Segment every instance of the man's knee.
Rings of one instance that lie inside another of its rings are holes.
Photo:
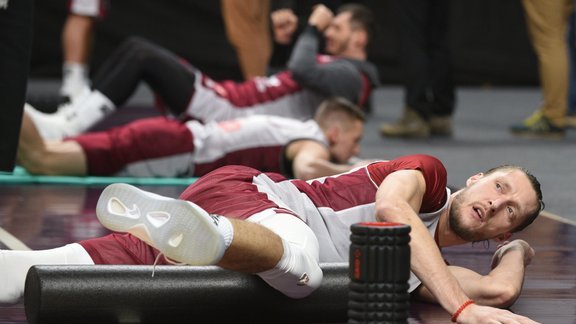
[[[268,228],[281,237],[284,251],[281,259],[273,269],[257,274],[270,285],[284,294],[292,298],[302,298],[307,296],[320,286],[323,275],[319,265],[319,246],[317,238],[311,229],[300,219],[292,215],[271,213],[256,222]]]
[[[490,306],[498,307],[503,308],[507,308],[513,305],[518,298],[520,294],[520,290],[514,286],[509,284],[503,283],[491,286],[492,293],[489,295],[493,296],[490,302]]]
[[[136,57],[146,57],[143,54],[149,53],[154,51],[153,49],[157,47],[157,46],[148,40],[144,38],[137,36],[133,36],[125,40],[120,46],[122,53],[127,53],[136,54]]]
[[[261,278],[274,288],[278,290],[288,297],[297,299],[306,297],[319,287],[322,281],[323,275],[316,257],[312,256],[306,249],[299,245],[283,240],[284,251],[284,255],[278,265],[272,269],[258,274]]]

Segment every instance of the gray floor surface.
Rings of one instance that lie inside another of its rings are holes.
[[[390,159],[398,156],[417,153],[431,154],[442,160],[446,165],[449,175],[448,184],[453,187],[463,187],[469,176],[501,164],[518,164],[527,168],[539,178],[543,188],[546,211],[562,218],[571,224],[576,224],[576,130],[570,130],[564,140],[531,139],[516,137],[509,133],[508,128],[510,124],[520,121],[537,108],[541,101],[541,92],[537,87],[509,88],[494,88],[462,87],[457,89],[457,107],[454,117],[454,134],[451,138],[409,139],[393,139],[380,137],[378,130],[380,123],[394,121],[401,116],[403,93],[401,87],[385,85],[376,91],[372,99],[372,111],[368,118],[366,130],[362,145],[361,157]],[[31,80],[29,86],[29,93],[56,93],[59,83],[52,80]],[[153,103],[150,92],[143,85],[131,99],[129,104],[146,106]]]

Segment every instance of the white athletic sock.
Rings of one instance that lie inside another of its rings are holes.
[[[29,269],[34,265],[64,265],[83,264],[90,265],[94,263],[90,256],[82,246],[76,243],[53,249],[34,251],[22,251],[0,250],[0,303],[13,303],[17,302],[19,298],[23,296],[26,276]]]
[[[226,249],[231,245],[234,235],[234,230],[232,224],[228,218],[221,216],[213,216],[217,218],[218,223],[217,227],[224,240],[225,247]]]
[[[60,95],[72,98],[81,93],[84,88],[89,87],[90,84],[88,76],[88,66],[85,64],[74,62],[64,62],[62,69],[62,73],[63,79],[62,86],[60,90]]]

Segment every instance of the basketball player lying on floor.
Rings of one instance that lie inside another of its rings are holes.
[[[276,115],[306,120],[312,118],[320,102],[325,98],[335,96],[343,97],[361,106],[366,103],[373,88],[379,84],[376,66],[366,61],[366,47],[372,34],[374,21],[369,8],[356,4],[348,4],[341,7],[335,18],[331,11],[323,5],[317,5],[309,18],[307,29],[300,35],[288,64],[288,70],[268,77],[259,77],[240,83],[229,81],[216,82],[169,51],[142,39],[129,39],[101,67],[93,81],[93,89],[73,100],[54,114],[45,114],[33,109],[27,109],[43,137],[47,139],[60,139],[81,134],[123,105],[143,81],[153,90],[170,114],[183,121],[192,118],[204,122],[221,121],[254,114]],[[330,55],[319,55],[318,43],[323,31],[326,39],[326,50]]]
[[[342,174],[307,181],[285,178],[278,174],[261,172],[245,166],[224,166],[202,177],[190,186],[176,199],[160,196],[126,184],[113,184],[104,189],[98,201],[96,213],[101,223],[116,233],[49,250],[37,251],[0,251],[0,302],[15,302],[23,295],[26,272],[34,264],[154,264],[159,253],[165,254],[158,264],[169,264],[174,261],[194,265],[216,265],[229,270],[256,274],[272,287],[292,298],[304,298],[320,286],[323,275],[318,262],[348,262],[350,225],[359,222],[381,221],[403,223],[411,226],[411,276],[409,282],[409,292],[419,298],[437,302],[460,323],[535,323],[529,319],[498,307],[508,307],[519,297],[526,267],[535,253],[525,241],[515,240],[499,248],[493,258],[492,269],[488,275],[481,275],[471,270],[445,264],[439,248],[490,239],[503,242],[533,222],[543,207],[539,181],[526,170],[516,166],[503,166],[470,176],[464,188],[452,193],[447,186],[447,173],[442,163],[432,156],[413,155],[370,164]]]
[[[223,165],[246,165],[265,172],[278,172],[290,178],[309,179],[343,172],[368,162],[360,161],[353,164],[346,163],[359,152],[364,124],[364,115],[358,107],[343,98],[331,98],[324,101],[316,113],[315,120],[302,121],[276,116],[256,115],[218,123],[202,124],[194,120],[185,123],[164,117],[144,119],[102,132],[89,133],[59,141],[43,141],[25,112],[23,120],[17,158],[17,163],[33,174],[48,175],[160,177],[194,177],[201,176]]]

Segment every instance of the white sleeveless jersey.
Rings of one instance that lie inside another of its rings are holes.
[[[115,145],[106,150],[99,149],[102,141],[97,139],[81,142],[85,152],[91,153],[93,146],[96,153],[90,155],[90,165],[122,166],[121,172],[115,172],[118,176],[161,177],[201,176],[224,165],[239,165],[248,166],[266,172],[275,172],[290,176],[292,172],[291,165],[285,161],[285,146],[296,140],[315,140],[328,147],[324,134],[315,120],[302,121],[275,116],[256,115],[233,120],[203,124],[197,121],[189,121],[180,128],[163,120],[151,121],[160,123],[154,129],[165,127],[160,131],[150,130],[151,124],[140,123],[124,134],[109,132],[110,136],[123,136],[123,139],[110,139],[105,142],[115,142],[124,141],[128,143],[136,142],[137,144],[128,146],[125,150],[131,150],[128,155],[134,160],[126,164],[114,160],[118,149]],[[156,142],[166,142],[161,146],[147,145],[142,139],[154,137]],[[190,136],[192,143],[179,140]],[[89,133],[83,137],[90,138]],[[127,137],[133,137],[130,141]]]
[[[217,123],[215,122],[205,124],[195,121],[188,122],[187,127],[192,131],[195,150],[191,152],[193,164],[189,173],[195,175],[206,174],[205,170],[212,170],[220,166],[233,164],[250,166],[264,172],[277,172],[286,173],[282,166],[285,146],[293,141],[306,139],[317,141],[327,146],[327,142],[321,129],[314,120],[302,121],[274,116],[260,115],[246,117]]]

